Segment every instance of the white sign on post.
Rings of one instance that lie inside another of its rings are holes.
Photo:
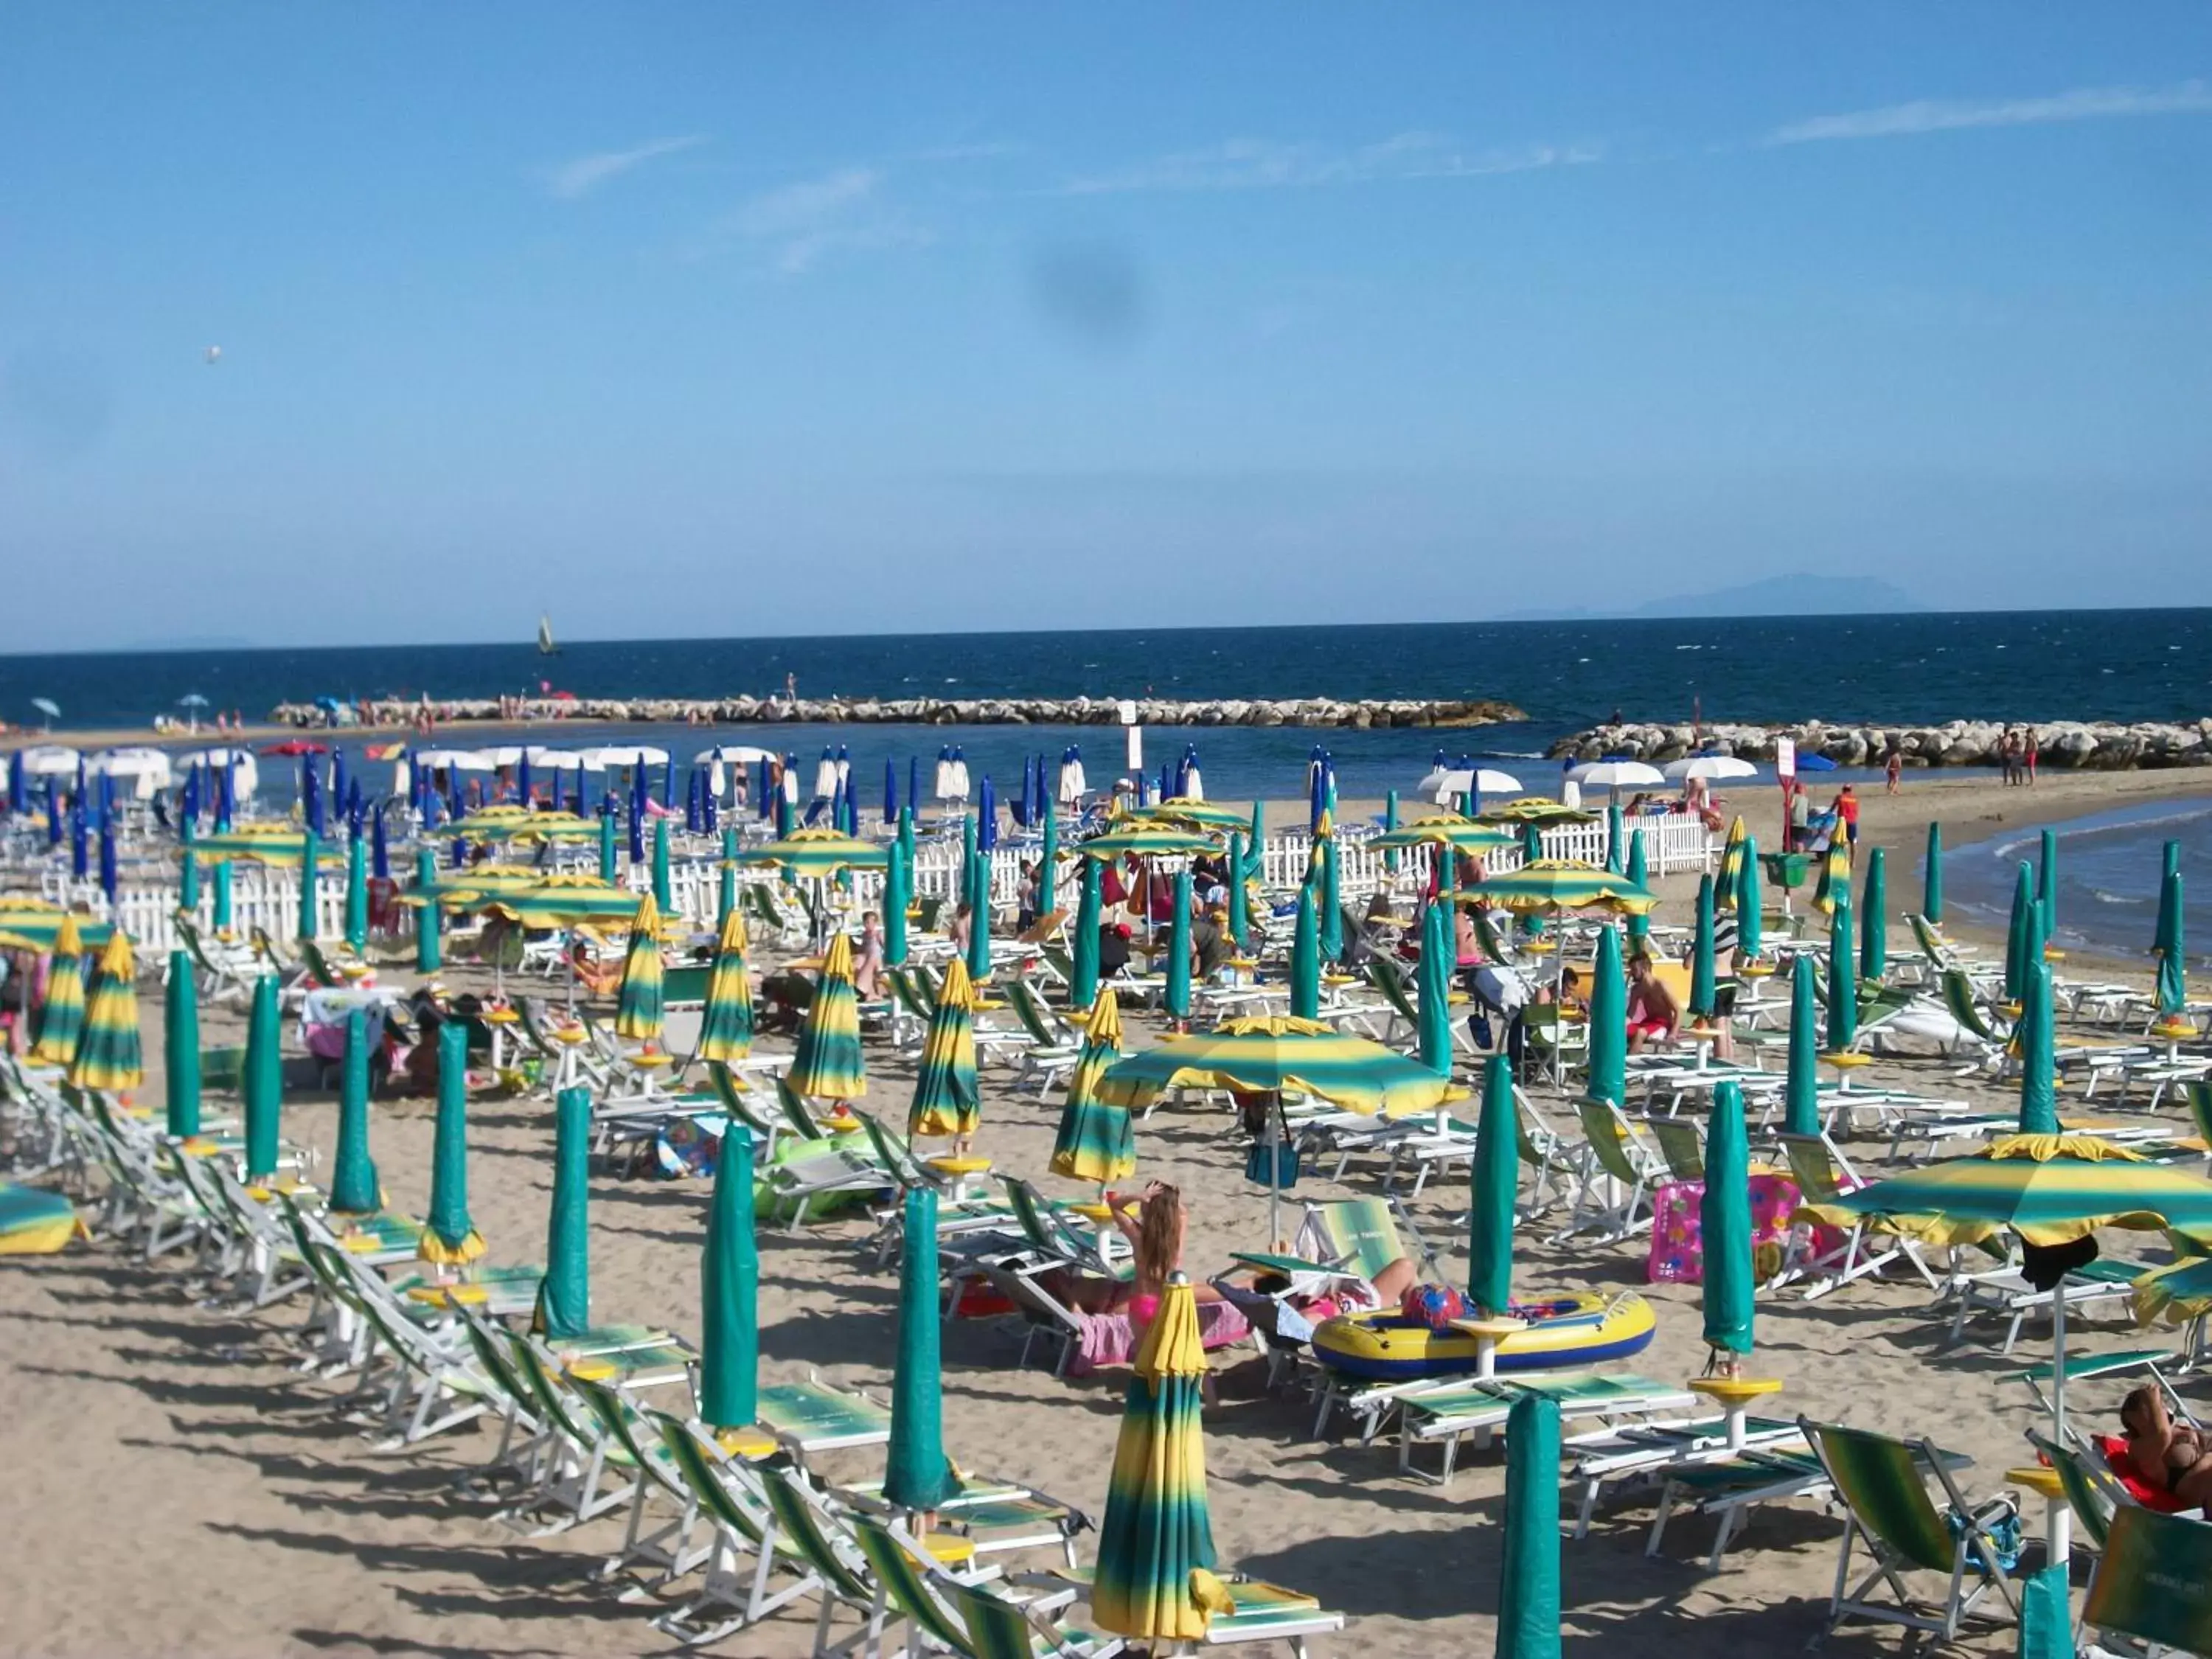
[[[1794,740],[1788,738],[1777,738],[1775,763],[1778,778],[1787,781],[1794,778],[1796,772],[1796,751]]]
[[[1126,766],[1133,771],[1140,771],[1144,764],[1143,753],[1142,727],[1138,724],[1138,706],[1133,700],[1121,700],[1118,705],[1119,720],[1126,729]]]

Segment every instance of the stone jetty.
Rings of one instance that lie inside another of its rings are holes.
[[[1561,738],[1548,750],[1553,759],[1595,760],[1606,756],[1626,756],[1656,763],[1707,750],[1749,760],[1772,760],[1778,738],[1791,738],[1801,753],[1812,751],[1845,766],[1881,766],[1893,748],[1909,768],[1999,766],[2002,738],[2009,728],[2033,732],[2041,768],[2094,770],[2149,769],[2212,765],[2212,716],[2186,724],[2056,721],[2016,722],[1957,720],[1934,726],[1814,722],[1783,726],[1645,724],[1601,725]]]
[[[405,726],[428,708],[441,724],[508,723],[555,720],[617,724],[896,724],[949,726],[1016,725],[1109,726],[1120,724],[1121,702],[1111,699],[978,698],[975,699],[759,698],[739,696],[714,699],[598,698],[369,700],[356,706],[362,724]],[[1187,701],[1149,698],[1133,699],[1138,723],[1149,726],[1328,727],[1331,728],[1469,727],[1525,720],[1524,712],[1508,702],[1489,699],[1438,700],[1231,699]],[[276,707],[270,718],[277,725],[303,727],[326,725],[327,713],[316,706],[287,702]]]

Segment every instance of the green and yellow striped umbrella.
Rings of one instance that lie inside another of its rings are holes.
[[[972,979],[963,961],[956,957],[950,963],[926,1033],[908,1121],[910,1137],[967,1136],[975,1132],[980,1104],[973,1019],[975,1000]]]
[[[85,1019],[86,997],[82,936],[75,916],[64,916],[56,933],[32,1058],[52,1066],[67,1066],[74,1060]]]
[[[1120,1057],[1122,1031],[1115,994],[1109,987],[1099,992],[1085,1028],[1084,1039],[1069,1085],[1067,1097],[1058,1126],[1049,1168],[1057,1175],[1104,1185],[1132,1175],[1135,1167],[1133,1115],[1125,1109],[1107,1105],[1097,1097],[1097,1081]]]
[[[1733,884],[1739,881],[1749,833],[1746,820],[1740,813],[1732,819],[1725,838],[1719,872],[1719,888],[1724,894],[1733,890]]]
[[[2135,1310],[2139,1322],[2146,1324],[2162,1316],[2175,1324],[2212,1312],[2212,1258],[2199,1255],[2145,1273],[2133,1281]]]
[[[852,980],[852,949],[849,937],[841,932],[832,938],[817,979],[816,992],[798,1037],[793,1062],[786,1079],[790,1088],[799,1095],[835,1101],[851,1101],[865,1095],[866,1085],[865,1062],[860,1042],[857,1000]]]
[[[112,937],[99,958],[78,1046],[68,1076],[77,1089],[116,1092],[136,1089],[143,1079],[141,1043],[135,983],[136,965],[128,935],[118,930]]]
[[[194,854],[205,862],[217,864],[246,859],[275,867],[298,868],[305,859],[310,837],[305,830],[281,823],[244,826],[199,838],[194,842]],[[339,866],[346,856],[340,847],[316,842],[317,865]]]
[[[80,955],[84,948],[103,946],[113,931],[110,924],[81,916],[42,900],[13,896],[0,900],[0,947],[46,954],[56,952],[65,924],[75,921]]]
[[[59,1253],[75,1238],[89,1237],[88,1230],[65,1194],[0,1180],[0,1255]]]
[[[1456,852],[1476,854],[1512,846],[1517,839],[1513,832],[1457,814],[1443,813],[1425,817],[1390,830],[1375,838],[1370,845],[1386,850],[1437,845],[1448,846]]]
[[[544,871],[528,866],[486,863],[463,870],[443,872],[427,883],[420,882],[398,897],[398,902],[419,908],[434,900],[443,908],[455,909],[470,908],[493,893],[527,891],[551,880]]]
[[[1248,820],[1245,813],[1217,803],[1170,797],[1109,824],[1109,830],[1139,823],[1183,825],[1226,832],[1241,831],[1246,828]]]
[[[1220,850],[1221,842],[1217,836],[1176,828],[1147,826],[1139,820],[1127,828],[1115,828],[1079,845],[1076,850],[1084,856],[1104,861],[1133,854],[1141,857],[1184,856]]]
[[[1479,815],[1479,821],[1485,823],[1534,823],[1540,828],[1557,823],[1595,821],[1597,815],[1544,797],[1522,797],[1489,809]]]
[[[887,848],[825,826],[796,830],[789,836],[740,855],[740,864],[776,864],[791,877],[829,878],[848,868],[884,868],[888,860]]]
[[[1299,1092],[1367,1115],[1424,1111],[1466,1095],[1417,1060],[1364,1038],[1345,1035],[1318,1021],[1285,1016],[1261,1016],[1229,1021],[1211,1032],[1173,1037],[1112,1065],[1097,1080],[1097,1098],[1104,1103],[1140,1111],[1164,1092],[1177,1088]]]
[[[1622,875],[1613,874],[1599,866],[1566,860],[1538,860],[1515,871],[1492,877],[1458,893],[1461,902],[1480,903],[1522,915],[1565,909],[1598,909],[1610,914],[1647,915],[1657,903],[1657,897]]]
[[[1799,1213],[1846,1227],[1867,1218],[1886,1231],[1943,1246],[1978,1243],[2008,1230],[2030,1244],[2046,1247],[2067,1243],[2109,1226],[2146,1231],[2166,1228],[2192,1237],[2212,1238],[2212,1182],[2086,1135],[2016,1135],[1996,1140],[1982,1154],[1935,1164],[1864,1187],[1834,1200],[1801,1206]]]
[[[481,842],[512,842],[526,845],[550,842],[580,842],[595,841],[600,833],[598,823],[566,812],[533,811],[511,805],[485,808],[437,827],[431,834]]]
[[[634,919],[639,898],[629,890],[601,883],[595,876],[545,878],[534,886],[464,895],[459,889],[453,896],[441,896],[441,904],[447,908],[479,909],[502,916],[525,927],[550,929],[587,927],[607,929]]]
[[[1832,915],[1839,904],[1850,903],[1850,861],[1849,843],[1838,823],[1823,860],[1813,902],[1823,914]]]
[[[1091,1601],[1094,1620],[1103,1630],[1158,1644],[1202,1641],[1214,1616],[1231,1611],[1226,1590],[1211,1570],[1217,1560],[1207,1508],[1200,1403],[1202,1379],[1208,1369],[1200,1339],[1194,1291],[1180,1272],[1163,1289],[1161,1304],[1138,1352],[1114,1459],[1100,1534]]]
[[[646,893],[637,900],[618,993],[615,1030],[619,1036],[649,1043],[659,1038],[665,1025],[664,968],[660,953],[660,914],[651,893]]]
[[[747,939],[741,913],[732,906],[723,918],[708,982],[696,1056],[702,1060],[727,1063],[750,1056],[754,1030],[754,1008],[749,968],[745,957]]]

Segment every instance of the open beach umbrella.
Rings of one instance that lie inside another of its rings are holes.
[[[2031,972],[2018,1023],[2017,1035],[2021,1066],[2019,1131],[2022,1135],[2056,1135],[2061,1132],[2056,1105],[2055,1021],[2051,970],[2039,963]]]
[[[715,1173],[702,1267],[702,1328],[698,1404],[699,1417],[713,1428],[724,1430],[750,1427],[757,1417],[758,1322],[757,1295],[759,1265],[755,1231],[753,1145],[749,1131],[733,1121],[725,1132]]]
[[[742,915],[733,908],[726,913],[719,933],[714,963],[709,976],[696,1051],[699,1060],[727,1063],[750,1056],[754,1032],[754,1006],[746,956],[747,939]]]
[[[1219,850],[1221,843],[1216,836],[1176,828],[1150,825],[1141,820],[1127,820],[1103,834],[1080,843],[1077,850],[1088,858],[1104,861],[1133,854],[1142,857],[1182,856]]]
[[[1763,915],[1757,837],[1747,833],[1732,894],[1738,927],[1737,962],[1740,973],[1742,965],[1764,955]]]
[[[866,1070],[860,1035],[857,1001],[852,981],[852,950],[849,937],[842,932],[832,936],[817,977],[816,991],[796,1042],[794,1058],[786,1080],[798,1095],[836,1101],[851,1101],[866,1093]]]
[[[2039,831],[2039,855],[2037,872],[2036,900],[2039,912],[2039,933],[2046,943],[2055,933],[2057,917],[2057,842],[2055,830],[2047,826]]]
[[[556,1100],[556,1141],[545,1271],[539,1287],[534,1325],[550,1342],[580,1336],[589,1328],[588,1158],[591,1128],[591,1097],[588,1089],[575,1087],[560,1091]]]
[[[1483,1092],[1471,1179],[1469,1299],[1486,1318],[1506,1317],[1510,1306],[1511,1272],[1519,1164],[1516,1118],[1510,1060],[1498,1054],[1486,1062]]]
[[[1932,821],[1929,823],[1924,856],[1923,916],[1932,926],[1941,926],[1943,903],[1942,830],[1940,823]]]
[[[377,1171],[369,1152],[369,1060],[368,1011],[357,1006],[348,1012],[340,1079],[338,1126],[331,1183],[330,1208],[343,1214],[373,1214],[383,1207]]]
[[[447,1018],[438,1028],[438,1085],[434,1138],[431,1196],[425,1229],[418,1246],[418,1257],[440,1266],[465,1266],[485,1254],[485,1242],[474,1228],[468,1205],[466,1103],[467,1029],[460,1021]]]
[[[2146,1272],[2133,1281],[2135,1315],[2139,1323],[2147,1324],[2161,1316],[2176,1322],[2194,1319],[2212,1311],[2212,1257],[2191,1255],[2172,1264]]]
[[[1165,1013],[1176,1022],[1188,1021],[1192,1007],[1191,915],[1193,883],[1190,871],[1186,868],[1176,876],[1163,1003]]]
[[[98,960],[79,1041],[69,1073],[69,1079],[76,1089],[115,1092],[136,1089],[143,1079],[141,1042],[135,984],[136,967],[127,933],[114,931]]]
[[[1831,914],[1826,1034],[1826,1053],[1838,1054],[1846,1052],[1856,1040],[1857,1030],[1857,985],[1853,938],[1853,917],[1847,888],[1839,890],[1839,900]]]
[[[652,852],[651,880],[653,896],[662,915],[674,915],[670,865],[668,822],[665,817],[655,820]]]
[[[939,1266],[936,1193],[919,1185],[905,1194],[890,1437],[882,1492],[885,1503],[916,1515],[933,1512],[957,1486],[944,1449],[942,1419],[943,1380],[939,1347]]]
[[[791,878],[828,879],[849,868],[883,868],[888,864],[886,848],[856,838],[836,828],[817,826],[800,829],[741,855],[742,864],[776,864]]]
[[[616,1031],[619,1036],[649,1043],[659,1038],[665,1025],[664,969],[660,951],[660,911],[652,894],[646,894],[636,901],[617,998]]]
[[[1799,954],[1792,964],[1790,1017],[1784,1102],[1784,1133],[1813,1137],[1822,1132],[1818,1087],[1818,1049],[1814,968],[1809,954]]]
[[[1644,839],[1640,834],[1632,833],[1629,842],[1626,874],[1627,884],[1638,890],[1648,890],[1647,866]],[[1640,946],[1649,936],[1649,913],[1632,911],[1628,916],[1626,927],[1630,939]]]
[[[283,1087],[278,983],[274,974],[264,974],[256,980],[250,1007],[240,1085],[243,1109],[246,1175],[250,1181],[269,1180],[276,1175],[280,1147]]]
[[[909,1112],[908,1133],[913,1137],[972,1136],[977,1125],[980,1104],[973,1018],[975,1000],[972,982],[964,963],[956,957],[950,962],[926,1032],[917,1073],[916,1090]]]
[[[94,920],[44,901],[21,895],[0,896],[0,946],[44,954],[69,954],[81,957],[91,948],[104,945],[114,930],[111,924]],[[74,943],[64,951],[62,939],[67,933]],[[82,963],[78,963],[82,981]]]
[[[1448,1078],[1452,1069],[1453,1054],[1449,1003],[1450,981],[1455,968],[1455,940],[1443,904],[1432,903],[1424,911],[1419,970],[1418,1050],[1423,1065]]]
[[[74,915],[64,914],[56,925],[44,999],[31,1057],[51,1066],[67,1066],[73,1061],[84,1024],[86,1004],[84,949],[81,927]],[[28,916],[18,914],[13,920],[27,922]]]
[[[1319,1011],[1320,983],[1320,951],[1318,921],[1314,891],[1310,882],[1300,888],[1289,967],[1289,1006],[1293,1018],[1317,1020]]]
[[[1704,1188],[1699,1207],[1702,1248],[1702,1298],[1705,1340],[1711,1350],[1741,1357],[1752,1352],[1754,1334],[1753,1237],[1747,1139],[1741,1086],[1731,1079],[1716,1085],[1705,1147]]]
[[[173,1137],[184,1139],[200,1133],[201,1077],[197,987],[189,953],[180,949],[171,951],[167,982],[165,989],[164,1071],[167,1132]]]
[[[2186,1008],[2185,962],[2183,936],[2183,878],[2178,868],[2166,872],[2161,882],[2159,939],[2154,952],[2157,956],[2156,989],[2156,1012],[2170,1019],[2185,1016]]]
[[[1121,1060],[1101,1077],[1097,1097],[1131,1110],[1141,1110],[1163,1093],[1179,1088],[1302,1093],[1362,1114],[1394,1115],[1428,1110],[1465,1094],[1414,1059],[1364,1037],[1346,1035],[1317,1021],[1280,1015],[1231,1019],[1207,1033],[1175,1036]]]
[[[1863,980],[1878,982],[1887,975],[1886,860],[1884,849],[1877,847],[1871,849],[1855,907],[1860,935],[1860,973]]]
[[[2024,998],[2032,968],[2042,960],[2042,945],[2038,927],[2039,913],[2033,890],[2033,871],[2025,860],[2019,862],[2007,936],[2004,990],[2008,1000],[2017,1003]]]
[[[1087,1023],[1057,1129],[1050,1164],[1054,1174],[1097,1183],[1101,1188],[1134,1172],[1133,1115],[1125,1109],[1105,1104],[1097,1100],[1097,1081],[1121,1056],[1121,1025],[1115,994],[1110,988],[1099,992]]]
[[[345,941],[356,956],[365,953],[368,933],[368,894],[365,844],[358,836],[349,840],[343,934]]]
[[[1127,1388],[1100,1532],[1091,1600],[1093,1619],[1103,1628],[1126,1637],[1159,1644],[1202,1641],[1213,1615],[1231,1610],[1226,1591],[1211,1571],[1216,1560],[1206,1501],[1201,1416],[1202,1379],[1208,1368],[1200,1338],[1194,1293],[1186,1276],[1177,1272],[1163,1288],[1159,1308],[1139,1347]],[[1556,1458],[1547,1479],[1557,1490]]]
[[[1507,1449],[1503,1542],[1498,1569],[1498,1659],[1558,1659],[1560,1653],[1560,1542],[1559,1514],[1560,1407],[1554,1398],[1532,1392],[1522,1394],[1510,1409],[1506,1428]]]
[[[1613,927],[1604,927],[1598,933],[1590,996],[1587,1096],[1620,1106],[1626,1103],[1626,994],[1619,935]]]
[[[1070,1009],[1079,1010],[1093,1006],[1098,994],[1099,961],[1099,931],[1103,921],[1102,870],[1097,861],[1087,860],[1082,861],[1079,901],[1073,936],[1072,967],[1068,998]]]
[[[1458,892],[1460,902],[1478,902],[1525,915],[1567,909],[1587,909],[1632,916],[1647,913],[1658,902],[1656,896],[1626,877],[1615,876],[1597,866],[1565,860],[1539,859],[1515,871],[1494,876]]]
[[[1699,1023],[1709,1022],[1714,1016],[1717,1002],[1715,888],[1711,874],[1700,875],[1696,901],[1687,1012]]]
[[[1231,806],[1180,796],[1163,799],[1139,813],[1123,817],[1125,824],[1187,829],[1202,832],[1227,833],[1246,830],[1248,815]]]

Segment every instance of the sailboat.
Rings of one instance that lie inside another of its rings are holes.
[[[559,654],[559,647],[555,640],[550,626],[549,615],[541,614],[538,629],[538,651],[542,655]]]

